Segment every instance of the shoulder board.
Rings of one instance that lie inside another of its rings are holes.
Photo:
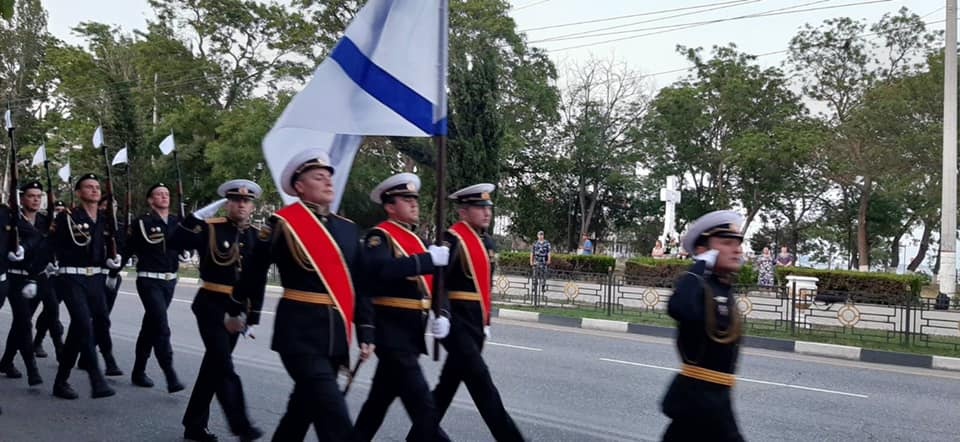
[[[269,225],[265,225],[260,228],[258,228],[259,233],[258,235],[258,239],[262,241],[265,241],[269,239],[272,233],[272,227]]]
[[[204,221],[208,224],[218,224],[227,222],[227,218],[225,217],[217,217],[213,218],[209,218]]]
[[[355,224],[353,220],[347,218],[339,215],[337,214],[331,213],[330,216],[335,217],[337,218],[351,223],[351,224]]]

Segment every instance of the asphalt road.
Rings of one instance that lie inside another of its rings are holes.
[[[484,352],[508,409],[529,440],[559,441],[658,440],[668,422],[659,412],[659,401],[678,363],[671,341],[658,338],[495,320],[492,338]],[[742,357],[735,394],[735,406],[745,438],[756,441],[797,440],[840,441],[937,441],[960,440],[960,373],[886,366],[748,349]],[[90,400],[89,385],[84,372],[75,371],[70,381],[82,398],[70,402],[50,396],[56,365],[52,358],[39,360],[46,384],[30,389],[24,380],[0,379],[0,441],[178,441],[182,433],[180,422],[203,351],[190,305],[195,288],[183,283],[170,310],[176,365],[189,390],[167,395],[160,371],[153,359],[147,369],[159,386],[149,390],[130,385],[129,375],[142,309],[131,282],[126,280],[112,316],[115,353],[127,376],[109,379],[119,393],[113,398]],[[267,313],[256,340],[242,340],[234,355],[253,421],[270,434],[281,417],[292,385],[275,354],[268,348],[273,316]],[[442,424],[455,441],[493,440],[463,387]],[[410,425],[401,405],[396,401],[378,435],[378,440],[402,440]],[[364,364],[347,400],[351,411],[357,413],[367,393],[375,363]],[[211,429],[225,440],[231,440],[217,403],[212,404]],[[420,358],[430,383],[435,383],[441,366],[427,357]],[[11,319],[7,308],[0,311],[0,336],[4,336]],[[277,300],[271,297],[264,308],[271,311]]]

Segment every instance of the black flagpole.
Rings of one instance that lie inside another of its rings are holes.
[[[176,148],[173,149],[173,154],[176,170],[177,187],[179,204],[179,215],[181,220],[184,219],[186,213],[185,209],[184,194],[182,180],[180,163],[179,162]]]
[[[436,173],[437,177],[435,229],[435,244],[439,246],[443,245],[443,236],[445,229],[446,195],[445,177],[447,156],[446,141],[446,136],[434,136],[437,153]],[[445,267],[438,267],[434,273],[433,286],[433,298],[431,304],[435,318],[439,318],[441,314],[441,307],[445,288],[444,273]],[[439,362],[440,339],[434,337],[433,360]]]

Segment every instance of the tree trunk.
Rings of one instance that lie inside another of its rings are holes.
[[[749,210],[743,226],[741,226],[741,231],[745,233],[760,209],[759,204],[758,206]]]
[[[864,177],[863,189],[860,197],[858,213],[857,232],[858,270],[864,272],[869,271],[869,249],[867,230],[867,213],[869,208],[870,198],[872,187],[872,179],[868,176]]]
[[[917,254],[907,266],[907,270],[911,272],[915,271],[923,261],[929,248],[929,244],[932,231],[933,221],[927,221],[924,223],[924,227]]]
[[[896,236],[892,240],[890,246],[891,258],[889,263],[888,270],[892,270],[896,271],[899,267],[900,253],[900,241],[903,235],[903,232],[898,232]]]

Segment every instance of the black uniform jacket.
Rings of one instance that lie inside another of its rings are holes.
[[[377,349],[381,350],[411,353],[426,353],[424,334],[429,311],[385,305],[376,305],[377,299],[401,298],[405,300],[419,301],[431,299],[429,292],[425,291],[419,275],[430,275],[435,271],[430,254],[424,253],[406,256],[386,231],[374,228],[370,230],[365,237],[362,255],[364,272],[363,295],[371,298],[374,303]],[[400,223],[395,223],[412,232],[413,226]],[[440,308],[449,316],[449,305],[444,305]]]
[[[171,237],[169,246],[177,250],[196,250],[200,256],[199,272],[201,281],[228,287],[234,287],[253,260],[259,229],[248,224],[240,225],[224,217],[212,218],[201,221],[192,215],[188,215],[180,223]],[[240,301],[230,294],[208,291],[202,288],[197,296],[204,296],[224,307],[228,313],[235,316],[242,312],[247,313],[247,325],[258,325],[263,302],[263,292]]]
[[[272,349],[283,354],[312,354],[325,356],[344,364],[349,356],[347,333],[341,313],[334,305],[310,303],[281,298],[277,305],[272,340]],[[329,294],[327,288],[302,248],[286,230],[293,228],[279,218],[272,217],[268,226],[263,229],[256,245],[257,251],[234,291],[234,297],[240,301],[263,295],[270,265],[275,263],[283,288],[309,294]],[[373,343],[372,308],[368,298],[356,296],[360,290],[357,286],[360,267],[360,238],[357,226],[351,220],[330,214],[320,213],[318,209],[308,205],[336,242],[352,279],[355,295],[354,319],[359,343]],[[341,259],[337,256],[329,256],[325,259]]]
[[[445,339],[447,342],[462,339],[469,339],[481,346],[485,337],[483,330],[485,325],[489,325],[489,317],[484,317],[484,308],[481,301],[472,301],[450,300],[451,324],[451,331],[449,336]],[[468,264],[467,252],[458,239],[448,231],[445,234],[445,241],[450,245],[450,258],[446,273],[445,288],[448,293],[456,291],[463,292],[479,293],[479,289]],[[491,264],[491,284],[495,266],[494,260],[495,246],[491,237],[484,232],[479,232]]]
[[[137,256],[137,271],[144,272],[169,273],[177,273],[179,266],[179,260],[178,256],[182,250],[172,246],[170,239],[176,232],[181,221],[177,215],[169,214],[165,222],[155,211],[151,210],[150,212],[134,220],[128,231],[127,237],[124,243],[123,263],[131,256]]]

